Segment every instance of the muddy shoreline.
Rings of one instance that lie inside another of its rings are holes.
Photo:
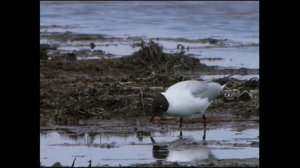
[[[140,50],[127,57],[113,58],[105,58],[98,60],[76,60],[76,52],[64,54],[51,60],[44,58],[49,57],[47,51],[52,47],[45,45],[41,46],[40,75],[40,109],[41,125],[47,124],[52,117],[56,124],[67,125],[78,125],[80,119],[86,119],[93,118],[97,119],[126,118],[141,116],[149,116],[153,97],[157,94],[164,91],[168,87],[177,82],[190,79],[201,80],[200,75],[233,75],[257,74],[258,70],[245,68],[235,69],[225,69],[204,65],[198,58],[187,56],[183,53],[168,54],[163,52],[162,47],[158,44],[150,40],[149,43],[141,43]],[[258,79],[240,80],[232,78],[230,82],[225,88],[226,92],[219,96],[208,110],[208,113],[217,113],[222,112],[245,117],[258,116],[259,84]],[[237,98],[245,91],[244,97]],[[236,91],[238,95],[233,95]]]
[[[157,117],[152,125],[148,123],[151,113],[151,105],[154,97],[176,82],[192,79],[197,80],[204,80],[200,77],[207,75],[258,75],[259,69],[240,68],[236,69],[224,68],[202,64],[200,59],[187,54],[184,47],[181,52],[171,53],[164,53],[161,44],[151,41],[143,41],[138,37],[132,37],[126,42],[140,49],[127,56],[119,57],[97,50],[84,49],[65,52],[58,50],[58,46],[49,44],[41,44],[40,49],[40,129],[41,133],[56,131],[62,131],[77,136],[88,133],[133,134],[140,132],[147,132],[146,138],[151,132],[168,131],[178,131],[178,119],[171,116]],[[250,129],[253,127],[257,128],[259,120],[259,82],[258,78],[243,80],[232,77],[224,91],[211,105],[207,110],[208,131],[220,127],[224,128],[233,126],[240,130]],[[232,166],[236,167],[245,166],[259,166],[259,158],[247,158],[245,159],[210,159],[206,162],[180,163],[182,162],[160,161],[144,164],[130,164],[139,167],[166,167],[199,166],[209,167],[222,166]],[[70,32],[62,34],[49,33],[48,38],[60,41],[86,41],[88,45],[92,40],[109,41],[117,41],[124,42],[124,39],[115,38],[97,35],[75,35]],[[182,131],[202,130],[202,118],[198,116],[184,118]],[[220,41],[213,39],[200,39],[195,42],[204,42],[210,45],[222,45],[226,48],[226,40]],[[88,55],[93,55],[98,59],[80,59]],[[248,146],[257,148],[259,143]],[[165,124],[162,128],[159,122]],[[241,146],[246,144],[232,144]],[[62,165],[58,162],[56,166]],[[107,167],[111,165],[101,165]]]

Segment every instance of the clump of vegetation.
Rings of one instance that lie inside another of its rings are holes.
[[[149,43],[142,42],[140,46],[140,50],[126,57],[96,60],[81,60],[67,59],[63,60],[57,59],[40,61],[40,112],[43,119],[47,118],[54,118],[55,124],[70,125],[78,125],[80,119],[95,118],[101,119],[120,118],[143,116],[151,116],[151,106],[153,98],[158,93],[162,92],[168,87],[177,82],[188,79],[179,74],[183,72],[198,72],[207,71],[215,69],[214,67],[209,67],[200,63],[199,59],[187,56],[183,52],[179,53],[169,54],[163,52],[163,48],[153,41],[149,41]],[[253,88],[255,85],[255,80],[247,84]],[[68,54],[72,58],[76,56]],[[45,121],[43,120],[43,126]]]
[[[158,72],[171,72],[175,70],[193,70],[200,69],[207,66],[203,64],[201,64],[199,59],[197,58],[191,57],[184,55],[184,52],[177,53],[173,54],[164,53],[163,51],[163,47],[156,43],[150,40],[148,44],[142,41],[140,50],[132,54],[131,56],[120,58],[120,61],[128,66],[132,66],[133,65],[143,67],[150,70]]]

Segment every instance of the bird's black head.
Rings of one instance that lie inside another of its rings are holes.
[[[152,106],[152,116],[150,120],[150,122],[153,122],[153,118],[156,116],[160,116],[161,115],[168,110],[169,104],[166,98],[163,94],[158,94],[160,95],[157,95],[154,99]]]

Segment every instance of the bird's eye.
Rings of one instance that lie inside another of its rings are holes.
[[[164,106],[160,105],[159,107],[162,108]]]

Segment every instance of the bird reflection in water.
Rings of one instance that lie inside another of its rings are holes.
[[[169,156],[169,152],[168,145],[166,144],[157,144],[155,140],[154,140],[152,136],[150,136],[152,144],[153,144],[152,153],[153,158],[155,158],[157,162],[157,164],[160,168],[162,166],[162,162],[163,160],[167,160],[168,156]]]
[[[203,141],[199,143],[194,142],[190,143],[187,142],[191,140],[191,139],[186,138],[184,139],[180,138],[172,142],[166,143],[157,143],[152,136],[150,136],[152,144],[153,144],[152,152],[153,158],[155,158],[157,162],[158,166],[162,164],[162,161],[179,162],[201,161],[203,161],[208,160],[213,158],[213,156],[209,150],[205,141]]]

